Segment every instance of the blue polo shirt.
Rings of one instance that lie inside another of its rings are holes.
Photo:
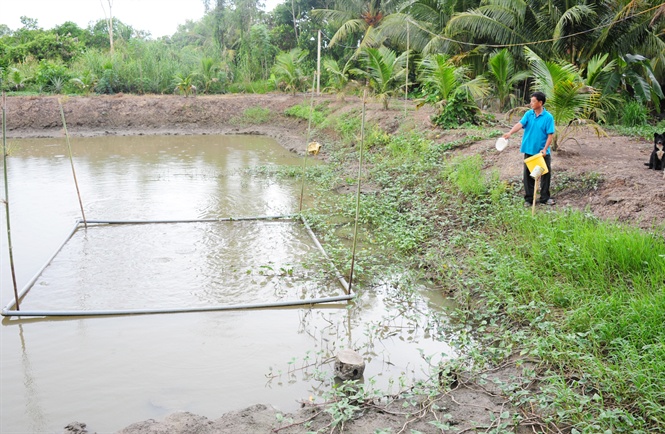
[[[555,130],[555,126],[553,117],[544,107],[540,115],[536,115],[533,109],[526,112],[520,122],[524,130],[520,152],[525,154],[534,155],[540,152],[545,146],[549,134],[554,134]],[[550,149],[549,147],[546,154],[550,154]]]

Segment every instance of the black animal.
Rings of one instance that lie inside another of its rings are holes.
[[[662,134],[654,133],[654,149],[650,157],[649,163],[644,164],[650,168],[648,169],[661,170],[665,170],[665,132]]]

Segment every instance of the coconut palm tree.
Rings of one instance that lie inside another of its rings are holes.
[[[617,93],[617,79],[615,70],[617,65],[616,60],[607,61],[609,54],[597,55],[590,59],[585,70],[581,71],[586,85],[598,90],[592,96],[592,109],[588,116],[595,121],[606,121],[608,113],[615,113],[622,101],[621,95]]]
[[[533,74],[533,89],[544,92],[547,97],[547,108],[553,115],[555,124],[563,128],[557,130],[551,145],[552,149],[556,151],[566,140],[573,139],[572,134],[578,127],[591,128],[599,136],[607,134],[591,119],[600,98],[600,91],[586,84],[576,66],[564,61],[557,62],[553,61],[545,61],[529,48],[524,49]]]
[[[13,67],[8,70],[7,76],[7,83],[11,86],[17,91],[24,87],[25,83],[28,81],[28,77],[24,75],[22,71],[19,68]]]
[[[338,62],[332,58],[327,57],[323,59],[323,69],[327,72],[329,77],[328,81],[328,85],[324,91],[331,91],[336,92],[340,100],[344,101],[344,92],[351,81],[350,78],[351,60],[347,61],[342,67]]]
[[[79,77],[71,78],[70,82],[77,87],[82,90],[85,95],[90,94],[94,89],[98,81],[97,77],[91,70],[87,70]]]
[[[489,60],[487,75],[493,86],[496,92],[495,96],[499,103],[499,110],[502,111],[507,106],[514,106],[517,102],[517,97],[513,92],[516,84],[525,80],[532,74],[528,71],[516,71],[515,64],[512,56],[506,48],[492,55]]]
[[[406,58],[406,52],[398,57],[394,51],[384,46],[377,48],[365,47],[361,53],[361,60],[365,68],[361,70],[356,68],[351,71],[354,74],[366,78],[370,88],[382,103],[384,111],[389,108],[389,98],[396,93],[400,86],[404,83],[404,79]]]
[[[335,9],[316,9],[311,12],[314,17],[332,23],[337,23],[339,28],[330,40],[330,47],[352,36],[359,39],[357,54],[359,54],[362,48],[379,46],[383,41],[381,34],[377,31],[383,20],[395,8],[390,6],[391,1],[377,0],[338,0],[335,4]]]
[[[599,54],[609,53],[612,57],[633,52],[642,52],[645,57],[656,59],[661,69],[665,63],[665,41],[663,37],[665,10],[656,0],[616,2],[601,0],[539,0],[527,1],[484,0],[480,6],[455,15],[450,20],[445,30],[447,36],[475,44],[513,46],[513,55],[522,56],[519,46],[527,46],[542,58],[566,59],[571,64],[584,68],[590,59]]]
[[[478,6],[479,0],[409,0],[402,3],[398,11],[385,17],[381,26],[381,34],[390,40],[404,46],[408,37],[410,49],[425,54],[452,52],[451,43],[445,36],[445,27],[455,13],[459,13]]]
[[[433,119],[434,123],[445,128],[452,127],[467,122],[476,122],[479,110],[477,102],[487,96],[490,89],[488,81],[481,75],[471,80],[469,67],[455,65],[449,56],[441,54],[434,54],[425,57],[418,66],[418,79],[422,86],[423,92],[427,95],[424,102],[433,103],[439,112]]]
[[[196,74],[192,73],[186,75],[182,73],[176,73],[173,79],[174,93],[178,92],[182,94],[186,97],[192,94],[196,94],[196,88],[193,83]]]
[[[449,56],[441,54],[434,54],[425,57],[420,63],[418,69],[419,82],[423,85],[425,90],[429,94],[428,100],[435,103],[441,109],[446,105],[448,100],[453,96],[456,91],[461,90],[475,100],[479,100],[487,96],[489,92],[489,84],[485,78],[481,76],[471,79],[469,67],[455,65]]]
[[[276,56],[275,63],[272,69],[279,87],[291,92],[294,95],[308,79],[302,69],[302,63],[308,52],[299,48],[295,48],[290,51],[281,53]]]
[[[208,57],[203,57],[201,60],[201,70],[200,75],[203,81],[204,86],[203,93],[208,93],[210,86],[214,83],[218,81],[217,75],[220,69],[219,65],[214,58]]]

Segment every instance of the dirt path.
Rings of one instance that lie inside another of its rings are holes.
[[[236,95],[187,98],[175,96],[141,96],[125,95],[64,98],[63,105],[69,132],[73,137],[108,135],[201,134],[261,134],[271,136],[288,149],[300,153],[304,151],[307,122],[283,116],[284,109],[309,100],[306,95]],[[663,174],[644,167],[654,146],[648,141],[612,135],[600,139],[586,132],[575,134],[576,142],[567,142],[553,157],[553,189],[560,208],[587,209],[598,217],[626,222],[648,229],[654,229],[654,223],[662,225],[665,220],[665,179]],[[490,427],[494,422],[490,416],[499,414],[507,407],[497,390],[484,389],[470,379],[451,392],[441,396],[436,403],[440,410],[432,406],[401,408],[401,402],[380,410],[368,411],[361,417],[346,424],[345,433],[373,433],[377,430],[390,428],[394,432],[416,430],[426,433],[442,431],[426,421],[440,420],[445,414],[452,417],[447,421],[459,431],[465,431],[475,426]],[[124,434],[193,433],[269,433],[276,429],[281,433],[303,433],[324,427],[330,423],[330,416],[323,412],[314,417],[320,409],[308,406],[279,424],[274,409],[261,405],[225,414],[215,421],[188,413],[175,413],[160,421],[150,420],[136,423],[120,431]],[[9,97],[7,101],[8,138],[45,137],[63,137],[57,97]],[[494,140],[481,141],[456,152],[466,155],[477,154],[483,156],[487,170],[497,170],[501,178],[518,186],[521,182],[521,156],[518,151],[518,138],[514,137],[506,150],[500,153],[494,149]],[[457,140],[474,131],[438,131],[433,129],[428,120],[430,112],[425,109],[413,111],[415,127],[441,142]],[[376,121],[389,132],[398,131],[404,119],[401,109],[382,111],[378,104],[370,104],[367,119]],[[275,115],[268,121],[259,125],[247,125],[242,121],[245,110],[258,107],[268,109]],[[322,96],[317,102],[326,101],[337,114],[360,108],[360,100],[351,97],[344,103]],[[521,370],[509,365],[493,374],[506,381],[521,375]],[[406,426],[405,413],[420,411],[425,417]],[[85,433],[84,424],[71,423],[65,433]],[[513,122],[503,122],[497,129],[507,131]],[[298,423],[309,419],[313,424],[309,427]]]

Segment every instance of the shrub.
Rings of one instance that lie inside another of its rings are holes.
[[[51,91],[55,93],[61,93],[64,89],[65,84],[67,84],[71,78],[70,73],[67,67],[61,64],[46,60],[42,60],[39,64],[35,78],[35,82],[40,89],[46,91]]]
[[[648,117],[647,109],[644,105],[637,101],[631,101],[623,106],[623,111],[621,121],[622,125],[628,127],[634,127],[644,125],[647,123],[647,115]]]
[[[438,126],[444,128],[455,128],[468,123],[476,125],[479,123],[479,116],[480,110],[464,90],[458,89],[446,103],[441,113],[432,118],[433,123]]]

